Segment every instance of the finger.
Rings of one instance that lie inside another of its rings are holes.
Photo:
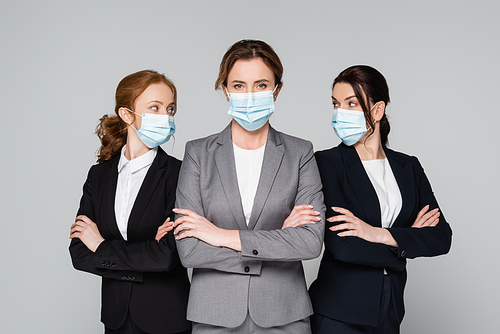
[[[174,233],[175,235],[180,234],[178,233],[182,231],[193,230],[196,226],[196,225],[189,222],[185,222],[179,225],[175,228]]]
[[[356,230],[348,230],[344,231],[337,233],[337,236],[341,237],[352,236],[358,236]]]
[[[186,222],[194,222],[196,219],[192,217],[186,216],[182,216],[180,217],[174,221],[173,226],[175,227]]]
[[[302,220],[304,221],[300,221],[296,226],[300,226],[310,224],[316,224],[316,222],[311,220],[307,221],[309,220]]]
[[[181,234],[175,236],[176,241],[177,240],[181,240],[188,237],[195,237],[195,234],[191,231],[193,230],[187,230]]]
[[[416,219],[415,220],[417,221],[428,211],[429,207],[429,205],[424,206],[422,209],[421,209],[417,215]]]
[[[78,220],[80,221],[76,221],[75,223],[71,225],[70,229],[73,229],[77,227],[82,228],[84,228],[86,226],[85,222]]]
[[[347,222],[354,222],[354,216],[338,215],[336,216],[334,216],[327,219],[328,221],[333,223],[336,222],[344,221]]]
[[[188,216],[197,218],[201,217],[201,216],[190,210],[186,209],[174,208],[173,211],[174,212],[177,214],[181,214],[185,216]]]
[[[343,230],[354,229],[355,227],[355,225],[351,223],[343,223],[345,224],[341,224],[333,226],[329,228],[332,231],[339,231]]]
[[[428,226],[432,227],[435,227],[439,222],[439,217],[437,217],[434,222],[433,222]]]
[[[304,204],[295,206],[294,207],[292,211],[306,210],[311,209],[314,207],[311,205]]]
[[[163,224],[167,224],[170,220],[170,217],[168,217]]]
[[[307,209],[303,209],[297,212],[299,215],[303,215],[316,216],[320,215],[320,212],[313,210]]]
[[[88,224],[93,223],[92,220],[91,220],[85,215],[80,215],[75,218],[75,221],[81,221]]]
[[[423,222],[424,225],[426,221],[430,219],[434,216],[439,213],[439,209],[437,208],[430,211],[423,215],[423,217],[421,219]]]
[[[353,214],[348,210],[344,208],[338,207],[332,207],[332,209],[333,211],[341,213],[345,215],[352,215],[353,217]]]
[[[433,226],[433,223],[435,227],[435,225],[439,219],[440,213],[441,212],[437,212],[437,213],[424,222],[424,224],[422,224],[422,227]]]

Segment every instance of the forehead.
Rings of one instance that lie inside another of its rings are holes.
[[[137,98],[137,102],[141,101],[146,103],[153,100],[157,100],[167,104],[173,102],[173,93],[171,89],[165,83],[161,82],[162,83],[155,83],[148,86],[144,92]]]
[[[243,60],[239,60],[235,62],[233,66],[228,75],[228,82],[236,80],[247,82],[253,82],[259,80],[266,79],[274,83],[274,74],[271,69],[267,66],[261,58],[253,58],[255,59]]]
[[[332,94],[333,97],[338,100],[343,100],[348,97],[353,96],[355,95],[354,91],[351,85],[347,83],[342,82],[334,85],[333,89]]]

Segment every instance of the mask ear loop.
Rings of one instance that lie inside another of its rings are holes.
[[[373,128],[371,127],[378,121],[374,120],[372,124],[371,123],[370,127],[367,128],[367,131],[371,129],[369,128]],[[369,111],[370,112],[373,110],[378,103],[379,102],[375,103]]]
[[[142,115],[138,114],[131,110],[126,107],[123,107],[123,108],[132,113],[137,115],[138,116],[142,117]],[[127,125],[131,126],[136,132],[138,130],[131,124],[133,123],[131,123]]]

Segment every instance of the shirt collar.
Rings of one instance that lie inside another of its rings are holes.
[[[134,159],[130,160],[127,159],[124,154],[127,145],[124,145],[121,151],[120,158],[118,165],[118,172],[120,173],[125,165],[130,165],[130,173],[133,173],[152,164],[157,154],[158,148],[156,147],[152,149],[148,152]]]

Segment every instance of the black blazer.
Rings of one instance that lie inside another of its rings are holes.
[[[176,249],[172,231],[158,242],[154,239],[158,228],[168,216],[172,219],[178,175],[182,162],[168,155],[159,147],[157,155],[149,169],[138,194],[130,215],[127,233],[128,241],[124,240],[117,226],[114,209],[115,197],[118,175],[119,155],[108,161],[91,167],[84,185],[78,215],[86,215],[96,223],[104,240],[93,254],[79,239],[72,239],[69,249],[73,263],[76,269],[102,276],[102,299],[101,320],[108,328],[117,329],[123,324],[129,311],[135,323],[145,331],[153,333],[172,333],[187,330],[192,326],[186,319],[186,312],[189,289],[189,282],[186,270],[181,264]]]
[[[417,158],[383,147],[399,187],[403,201],[401,211],[389,230],[398,244],[398,248],[369,242],[357,237],[338,237],[336,233],[326,229],[325,236],[325,249],[316,281],[311,285],[310,294],[315,312],[328,317],[345,322],[373,326],[377,325],[383,283],[384,267],[392,281],[392,296],[400,322],[404,314],[403,293],[406,280],[406,259],[424,256],[434,256],[447,253],[450,249],[452,232],[442,212],[436,227],[410,228],[419,212],[425,205],[430,204],[429,210],[439,207],[429,182]],[[330,217],[337,214],[332,211],[331,206],[346,208],[363,221],[374,226],[381,227],[381,218],[380,205],[375,191],[355,149],[340,143],[338,147],[323,151],[316,152],[315,156],[319,167],[327,211],[326,216]],[[332,223],[327,223],[327,227],[331,227]]]

